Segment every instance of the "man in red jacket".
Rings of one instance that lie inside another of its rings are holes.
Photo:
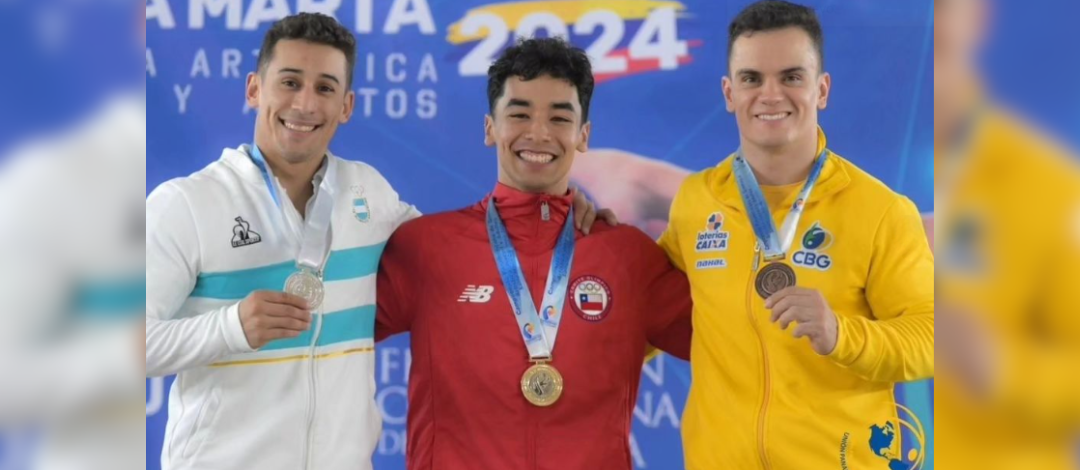
[[[466,209],[422,217],[401,226],[386,244],[378,277],[376,340],[411,331],[407,465],[411,470],[504,469],[557,470],[630,469],[629,435],[645,350],[650,344],[685,360],[689,355],[691,301],[687,281],[652,240],[633,227],[596,224],[588,237],[573,229],[568,178],[575,153],[587,151],[589,133],[588,108],[594,84],[590,64],[584,52],[559,39],[531,39],[509,48],[489,70],[489,114],[485,119],[486,144],[498,149],[499,181],[490,197]]]

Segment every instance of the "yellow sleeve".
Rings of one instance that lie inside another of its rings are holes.
[[[995,378],[991,397],[993,401],[1025,422],[1039,429],[1074,433],[1080,426],[1080,305],[1077,301],[1077,294],[1080,290],[1080,199],[1069,217],[1050,217],[1056,221],[1068,222],[1069,227],[1058,225],[1047,230],[1047,234],[1065,234],[1065,236],[1051,238],[1044,262],[1046,275],[1041,281],[1045,289],[1037,295],[1041,302],[1032,310],[1033,324],[1039,325],[1037,334],[1017,334],[1004,337],[998,355],[1000,362],[999,372]]]
[[[686,185],[693,179],[689,178],[685,180],[673,199],[669,213],[668,224],[658,240],[658,243],[667,255],[671,262],[675,266],[681,271],[686,272],[686,265],[683,257],[677,230],[679,225],[685,223],[685,213],[687,209],[682,202],[684,198],[683,194],[686,189]]]
[[[686,209],[681,205],[682,195],[689,180],[691,179],[687,178],[680,187],[673,199],[669,214],[667,226],[657,242],[667,255],[672,264],[681,271],[686,272],[685,261],[682,256],[679,237],[678,236],[677,227],[685,218],[682,214]],[[648,363],[663,352],[651,345],[647,345],[645,363]]]
[[[871,309],[873,318],[838,315],[838,344],[829,357],[867,380],[886,382],[914,381],[934,377],[934,259],[917,209],[907,198],[898,198],[886,212],[876,232],[865,294]]]

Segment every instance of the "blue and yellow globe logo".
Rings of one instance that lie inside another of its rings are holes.
[[[523,335],[527,341],[529,341],[536,337],[536,333],[535,328],[532,323],[526,323],[523,328]]]
[[[819,251],[829,248],[833,243],[834,239],[833,235],[821,227],[819,223],[815,223],[805,234],[802,241],[803,246],[806,250]]]
[[[924,451],[926,442],[926,434],[922,424],[913,411],[901,405],[897,405],[898,409],[898,425],[891,422],[880,425],[874,425],[870,427],[871,435],[869,441],[870,448],[877,457],[887,461],[889,470],[919,470],[924,467],[926,455]]]

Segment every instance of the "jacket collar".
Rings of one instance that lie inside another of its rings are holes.
[[[827,148],[827,140],[824,131],[818,127],[818,145],[816,153],[820,154],[823,150],[827,151],[829,157],[824,166],[807,205],[811,205],[841,191],[851,183],[851,177],[841,163],[840,157]],[[710,193],[721,203],[740,212],[746,212],[733,169],[734,153],[720,163],[711,174],[706,183],[710,189]],[[798,195],[797,190],[784,202],[783,206],[790,207]]]

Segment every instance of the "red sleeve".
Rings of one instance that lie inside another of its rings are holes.
[[[377,312],[375,330],[375,341],[379,342],[393,335],[410,331],[413,319],[412,314],[413,310],[409,297],[400,294],[398,288],[405,284],[409,270],[410,253],[406,248],[410,245],[401,239],[405,236],[403,228],[399,228],[390,238],[382,254],[377,277]]]
[[[641,277],[643,313],[645,317],[647,339],[651,345],[681,359],[689,360],[692,331],[692,303],[689,283],[686,275],[672,264],[662,249],[642,233],[641,253],[643,262],[637,272]]]

